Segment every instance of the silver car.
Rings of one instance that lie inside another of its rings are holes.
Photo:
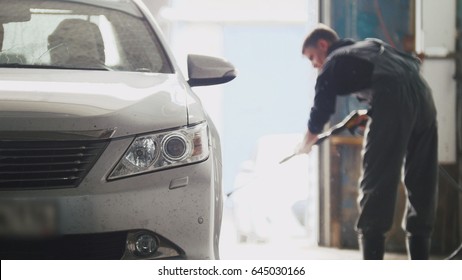
[[[0,259],[217,259],[222,210],[221,161],[220,142],[215,128],[190,87],[226,83],[237,75],[232,65],[223,59],[196,55],[188,56],[188,81],[182,76],[153,18],[141,1],[133,0],[1,0],[0,6]]]

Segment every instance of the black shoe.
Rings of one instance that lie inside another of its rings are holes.
[[[417,236],[408,236],[407,239],[407,244],[406,242],[407,247],[408,255],[411,260],[428,260],[429,258],[429,253],[430,249],[431,239],[427,237]]]
[[[363,258],[365,260],[383,260],[384,256],[385,248],[385,239],[383,235],[381,237],[380,235],[376,236],[370,236],[360,235],[359,238],[359,242],[360,248],[362,252]]]

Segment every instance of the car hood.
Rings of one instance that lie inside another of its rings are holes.
[[[188,124],[187,107],[187,89],[179,81],[179,77],[175,74],[161,74],[118,72],[66,70],[0,69],[0,138],[35,138],[39,137],[48,138],[111,138],[131,135],[183,126]]]

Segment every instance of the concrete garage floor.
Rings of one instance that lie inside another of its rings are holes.
[[[224,260],[360,260],[361,256],[359,250],[347,250],[321,247],[317,246],[315,241],[311,240],[308,236],[296,236],[279,240],[274,240],[264,243],[239,243],[236,237],[236,232],[234,226],[233,218],[229,208],[225,207],[224,212],[220,243],[220,258]],[[408,257],[404,254],[386,253],[385,260],[404,260]]]
[[[315,231],[309,232],[299,226],[297,233],[292,234],[294,228],[288,223],[283,226],[277,227],[281,232],[273,235],[269,242],[260,242],[240,243],[237,238],[236,227],[233,216],[232,197],[230,202],[229,198],[224,200],[223,218],[220,241],[220,258],[224,260],[361,260],[362,256],[359,250],[353,250],[322,247],[317,246],[317,239]],[[290,178],[302,172],[296,168],[301,167],[304,173],[308,170],[307,177],[308,181],[303,183],[302,186],[312,186],[317,184],[315,179],[317,172],[317,154],[313,153],[306,162],[300,162],[303,158],[294,158],[282,167],[289,167],[290,170],[295,169],[295,172],[288,174],[280,173],[285,170],[270,169],[276,176],[270,177],[276,180],[278,176],[285,178]],[[402,253],[385,253],[385,260],[407,260],[407,255]],[[301,197],[308,196],[311,202],[317,197],[313,193],[313,188],[307,193],[301,192]],[[313,221],[317,219],[315,211],[311,210],[308,215],[308,220]],[[431,256],[430,258],[434,260],[441,260],[448,256]],[[286,151],[282,151],[280,155],[274,157],[278,159],[291,152]],[[242,195],[258,195],[262,193],[257,191],[254,193],[248,191]],[[240,213],[242,215],[249,215],[250,209],[244,207],[244,214]],[[281,192],[275,192],[276,196],[270,199],[280,198]],[[265,200],[256,202],[261,206],[265,206]],[[312,228],[317,226],[312,222],[309,224]],[[291,220],[287,216],[282,220]],[[277,164],[277,168],[283,168]],[[286,146],[292,147],[296,144]],[[284,215],[289,215],[287,211]],[[277,184],[274,188],[278,189]],[[269,159],[264,162],[270,162]],[[270,207],[276,207],[276,204]]]

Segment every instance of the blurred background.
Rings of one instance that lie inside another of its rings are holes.
[[[318,10],[317,1],[296,0],[283,1],[271,0],[194,0],[144,1],[158,21],[183,73],[187,76],[186,59],[188,53],[202,54],[223,57],[232,62],[239,71],[238,78],[228,85],[209,87],[198,87],[194,89],[220,132],[223,152],[223,184],[225,199],[220,258],[242,258],[252,252],[255,258],[277,258],[278,252],[271,254],[265,251],[268,245],[285,240],[298,239],[315,244],[315,224],[317,173],[315,169],[316,155],[302,156],[279,167],[278,161],[291,154],[305,132],[308,113],[313,99],[316,72],[302,55],[301,45],[308,30],[318,23]],[[289,248],[288,257],[293,257]],[[308,219],[307,212],[314,217]],[[307,208],[309,198],[311,209]]]
[[[461,146],[462,92],[459,81],[461,61],[459,32],[462,13],[462,0],[453,0],[441,2],[428,0],[285,0],[143,0],[157,19],[180,67],[186,77],[186,55],[192,53],[223,57],[232,62],[239,71],[238,77],[229,84],[211,87],[198,87],[194,89],[220,132],[223,152],[223,183],[225,202],[220,254],[223,259],[329,259],[336,258],[359,259],[358,245],[353,228],[357,215],[356,201],[362,139],[345,134],[332,138],[307,156],[300,156],[282,165],[277,164],[283,157],[291,153],[305,131],[309,113],[314,95],[314,87],[317,73],[301,53],[301,45],[306,35],[319,21],[330,25],[343,37],[358,39],[376,37],[403,51],[416,54],[424,61],[422,71],[433,90],[438,112],[440,141],[439,148],[439,160],[442,167],[454,180],[462,181]],[[437,225],[433,236],[432,251],[436,256],[451,253],[462,241],[462,198],[448,177],[441,177]],[[387,237],[387,258],[405,258],[404,233],[400,227],[405,201],[404,191],[401,185],[396,211],[395,224]],[[337,111],[330,123],[340,122],[351,110],[363,108],[354,98],[346,97],[337,99]]]

